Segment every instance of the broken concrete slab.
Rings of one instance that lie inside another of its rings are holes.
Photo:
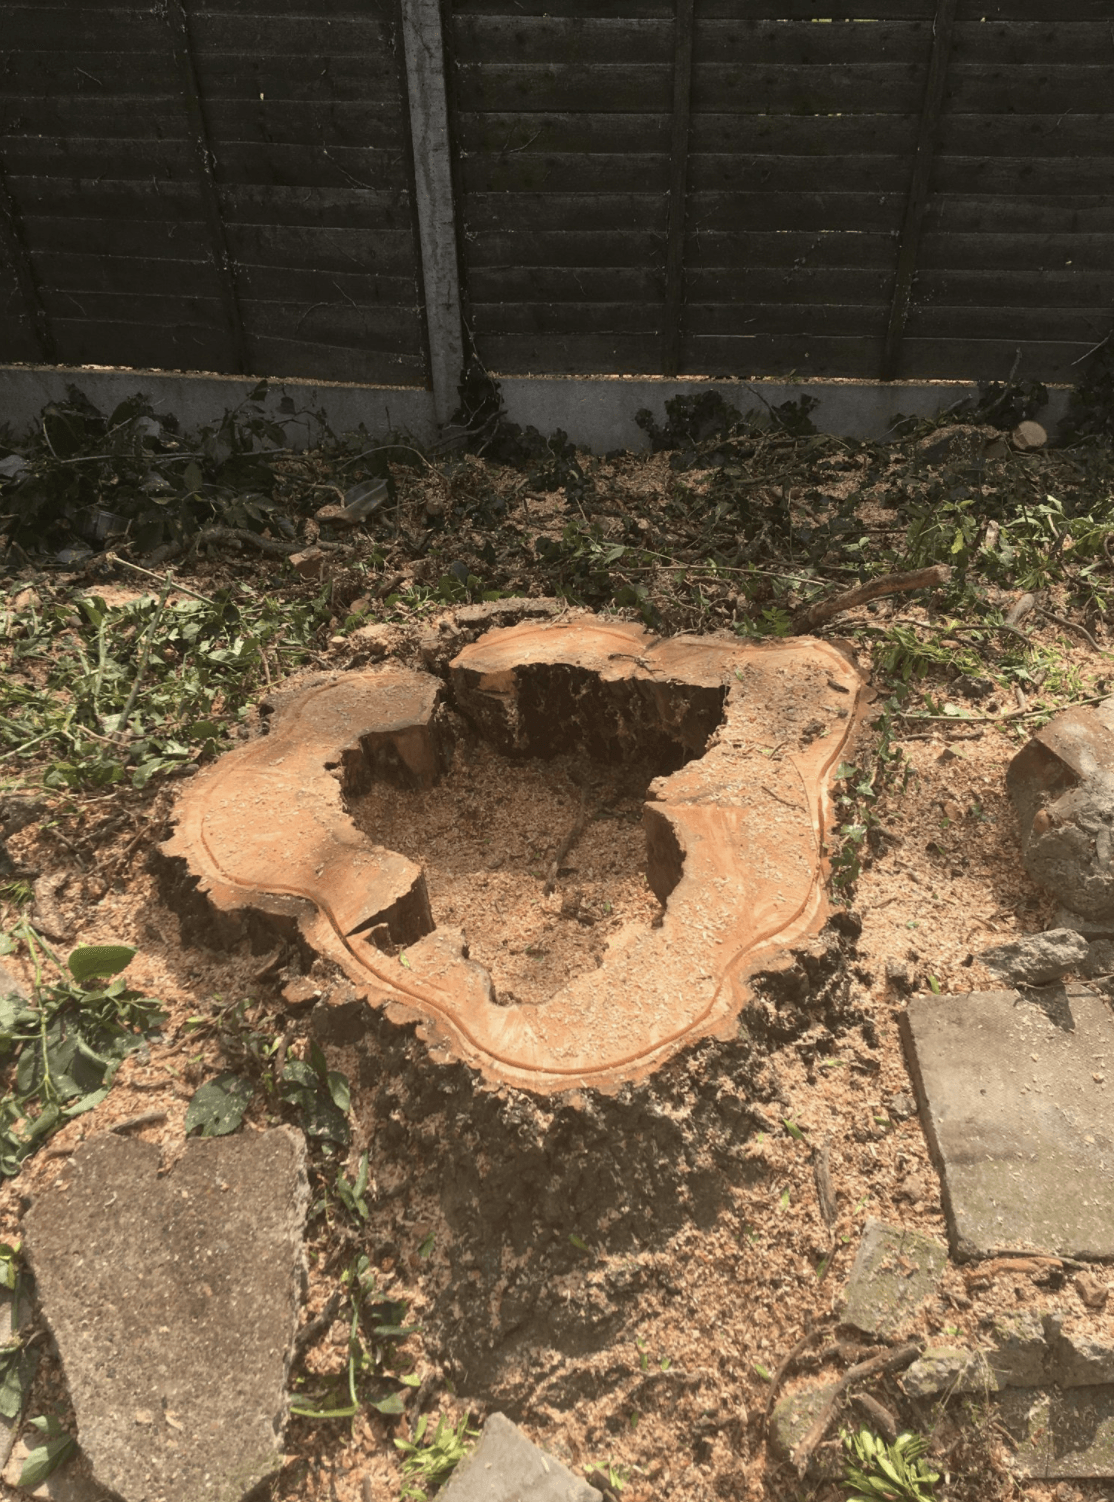
[[[933,1292],[943,1274],[947,1261],[947,1249],[930,1236],[868,1219],[847,1284],[841,1321],[869,1334],[889,1337],[902,1328]]]
[[[535,1445],[502,1413],[493,1413],[486,1422],[473,1454],[460,1464],[439,1496],[439,1502],[600,1502],[600,1493],[556,1459]]]
[[[1069,1391],[1012,1389],[997,1395],[994,1404],[998,1417],[1016,1448],[1010,1466],[1020,1475],[1035,1478],[1082,1478],[1114,1476],[1114,1386],[1076,1388]]]
[[[1023,861],[1033,879],[1053,894],[1064,908],[1086,920],[1114,919],[1114,697],[1094,707],[1076,707],[1060,713],[1036,733],[1011,762],[1007,772],[1007,787],[1019,816]]]
[[[1079,985],[1024,994],[1008,991],[914,997],[900,1021],[907,1060],[916,1088],[929,1144],[942,1179],[944,1206],[953,1253],[964,1258],[1027,1250],[1089,1259],[1114,1257],[1114,1015],[1105,999]]]
[[[988,1357],[1000,1387],[1037,1387],[1046,1380],[1046,1365],[1049,1352],[1043,1324],[1039,1316],[1030,1310],[999,1317],[993,1328],[994,1348]]]
[[[949,1395],[963,1393],[996,1391],[1000,1384],[984,1352],[954,1347],[931,1346],[901,1375],[901,1384],[910,1397],[919,1398],[941,1394]]]
[[[1090,964],[1092,947],[1085,938],[1070,928],[1063,927],[1031,935],[983,950],[978,957],[995,978],[1017,985],[1021,984],[1039,986],[1059,980],[1070,972],[1085,972]]]
[[[358,832],[341,802],[377,778],[427,787],[437,780],[452,748],[440,679],[394,666],[326,677],[274,700],[270,734],[227,754],[193,780],[179,802],[177,832],[162,849],[175,884],[171,899],[178,911],[194,909],[207,942],[223,921],[248,934],[264,913],[288,939],[294,927],[396,1021],[415,1022],[439,1059],[455,1055],[502,1083],[551,1094],[587,1085],[609,1090],[645,1076],[700,1037],[735,1038],[740,1010],[754,999],[750,977],[789,964],[789,946],[818,933],[827,916],[822,835],[830,815],[830,782],[862,709],[863,681],[854,666],[831,644],[803,638],[759,645],[725,636],[654,638],[636,624],[585,617],[489,630],[449,664],[452,707],[507,759],[551,756],[574,748],[603,763],[648,756],[669,770],[651,781],[643,811],[649,884],[666,910],[662,922],[632,925],[605,951],[601,967],[575,975],[543,1004],[501,1004],[465,956],[438,942],[420,943],[435,927],[422,868]],[[422,966],[383,953],[374,936],[386,922],[392,943],[421,947]]]
[[[233,1502],[280,1466],[286,1407],[285,1388],[303,1276],[302,1228],[308,1201],[304,1142],[298,1132],[285,1128],[191,1142],[171,1172],[159,1178],[160,1154],[156,1145],[111,1135],[86,1141],[24,1216],[25,1248],[36,1279],[43,1314],[57,1342],[84,1452],[98,1483],[129,1502]]]

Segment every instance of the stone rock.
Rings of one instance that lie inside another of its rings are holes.
[[[1060,713],[1035,734],[1010,763],[1006,783],[1019,817],[1023,861],[1032,879],[1052,893],[1066,909],[1086,920],[1114,919],[1114,698],[1094,707],[1076,707]]]
[[[868,1219],[848,1281],[841,1321],[869,1334],[891,1336],[902,1328],[933,1292],[943,1273],[947,1260],[946,1248],[927,1235]]]
[[[1114,940],[1103,938],[1091,939],[1088,957],[1082,968],[1081,974],[1089,978],[1114,974]]]
[[[33,917],[35,926],[49,938],[60,941],[67,937],[71,926],[61,909],[59,899],[69,882],[69,872],[63,871],[40,875],[33,883]]]
[[[1033,1387],[1041,1385],[1046,1379],[1046,1367],[1049,1351],[1043,1324],[1039,1316],[1026,1310],[998,1318],[993,1328],[994,1347],[987,1357],[1000,1387]]]
[[[1043,985],[1060,979],[1070,971],[1083,971],[1090,959],[1091,947],[1087,940],[1069,928],[1058,928],[992,947],[981,952],[979,959],[996,978],[1014,984]]]
[[[160,1149],[151,1144],[110,1135],[85,1141],[24,1217],[25,1247],[37,1284],[44,1315],[58,1346],[85,1454],[98,1484],[131,1502],[234,1502],[279,1467],[286,1414],[286,1379],[295,1332],[303,1271],[302,1227],[308,1201],[304,1143],[299,1133],[287,1128],[191,1142],[171,1172],[159,1178]]]
[[[1114,1383],[1114,1348],[1090,1337],[1064,1332],[1065,1314],[1058,1312],[1044,1315],[1042,1322],[1049,1351],[1048,1369],[1051,1380],[1065,1388]]]
[[[1042,448],[1047,444],[1048,438],[1047,432],[1041,424],[1031,420],[1027,420],[1019,423],[1012,431],[1010,436],[1015,448],[1022,452],[1026,452]]]
[[[600,1493],[556,1459],[529,1441],[516,1426],[501,1413],[494,1413],[488,1418],[473,1454],[460,1463],[438,1497],[438,1502],[600,1502]]]
[[[15,995],[25,1000],[30,999],[30,992],[11,966],[0,958],[0,997]]]
[[[394,1021],[416,1023],[435,1056],[460,1058],[493,1081],[552,1095],[582,1086],[612,1089],[648,1075],[700,1036],[736,1037],[740,1012],[755,999],[751,976],[789,966],[789,948],[819,933],[829,913],[817,832],[830,816],[830,779],[862,709],[861,675],[834,646],[802,637],[757,646],[724,636],[655,638],[633,623],[583,617],[490,630],[452,658],[448,687],[432,675],[392,666],[328,676],[272,700],[271,731],[200,772],[179,800],[177,832],[161,851],[173,887],[165,895],[210,944],[223,924],[235,938],[273,927],[289,939],[292,927]],[[577,750],[602,763],[643,756],[672,769],[650,781],[643,810],[649,884],[665,910],[660,924],[633,924],[605,951],[600,968],[574,975],[541,1005],[500,1004],[463,952],[435,940],[414,951],[435,927],[422,867],[356,828],[343,803],[377,781],[424,789],[436,783],[451,754],[452,724],[445,700],[512,766],[516,758]],[[374,937],[384,922],[407,956],[388,955]],[[431,636],[459,642],[465,627],[450,621]]]
[[[1087,1308],[1094,1310],[1101,1310],[1106,1303],[1109,1293],[1109,1285],[1102,1282],[1093,1273],[1083,1272],[1077,1275],[1074,1280],[1075,1286],[1081,1300]]]
[[[1019,1475],[1036,1478],[1081,1478],[1114,1476],[1114,1385],[1050,1391],[1005,1390],[993,1400],[997,1415],[1016,1447],[1009,1464]]]
[[[909,1092],[900,1092],[890,1099],[887,1107],[890,1114],[897,1119],[902,1120],[908,1119],[916,1113],[917,1107],[915,1096]]]
[[[928,1142],[942,1180],[944,1208],[953,1252],[961,1258],[1027,1251],[1090,1259],[1114,1256],[1114,1139],[1110,1098],[1114,1070],[1096,1068],[1097,1060],[1114,1061],[1114,1018],[1106,1001],[1080,985],[1025,994],[1005,991],[914,998],[899,1020],[910,1072],[915,1082]]]
[[[922,1355],[902,1374],[901,1383],[909,1397],[918,1398],[941,1394],[996,1391],[1001,1384],[983,1352],[951,1347],[926,1347]]]
[[[291,555],[289,561],[301,578],[306,579],[315,579],[321,576],[326,560],[326,553],[320,547],[312,547]]]
[[[788,1460],[806,1434],[836,1388],[836,1382],[802,1387],[779,1401],[771,1413],[769,1427],[769,1441],[773,1450],[781,1459]]]
[[[910,966],[898,960],[890,959],[886,961],[885,969],[886,979],[899,994],[908,994],[913,988],[914,979]]]

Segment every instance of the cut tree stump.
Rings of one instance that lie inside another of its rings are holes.
[[[205,899],[215,926],[230,920],[244,931],[297,926],[309,948],[340,966],[360,992],[398,1022],[415,1021],[435,1059],[459,1059],[493,1080],[545,1095],[587,1086],[609,1092],[651,1073],[685,1045],[704,1036],[733,1037],[755,973],[791,963],[790,946],[819,932],[826,919],[824,840],[830,813],[828,785],[859,723],[865,688],[856,668],[829,643],[800,637],[756,645],[721,636],[656,639],[637,625],[587,617],[491,630],[460,652],[447,667],[448,681],[395,665],[329,676],[271,700],[270,733],[231,752],[195,778],[179,798],[176,832],[162,851]],[[543,1006],[495,1005],[488,972],[466,958],[458,934],[434,929],[424,875],[416,863],[375,843],[354,828],[343,803],[375,779],[428,788],[451,759],[452,709],[511,760],[580,749],[599,761],[617,763],[648,754],[669,770],[652,780],[644,810],[649,884],[665,908],[661,924],[624,932],[612,942],[599,969],[573,978]],[[385,925],[406,957],[384,954],[372,936]]]

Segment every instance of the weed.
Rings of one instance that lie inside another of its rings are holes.
[[[846,1502],[934,1502],[934,1486],[941,1476],[929,1469],[923,1458],[928,1448],[928,1440],[912,1433],[901,1433],[891,1445],[864,1428],[856,1433],[845,1430],[841,1432],[845,1455],[844,1484],[851,1488]]]
[[[398,1374],[400,1344],[422,1327],[404,1324],[408,1302],[379,1296],[375,1274],[366,1255],[361,1254],[342,1276],[342,1284],[348,1294],[349,1334],[344,1393],[334,1387],[319,1392],[312,1398],[300,1396],[289,1405],[292,1414],[316,1420],[353,1418],[364,1404],[387,1416],[404,1412],[404,1392],[420,1382],[415,1374]]]
[[[594,1463],[587,1468],[586,1475],[590,1482],[594,1476],[617,1496],[629,1482],[631,1468],[614,1460],[610,1455],[606,1462]]]
[[[98,1105],[107,1096],[120,1061],[142,1044],[145,1037],[165,1019],[158,1002],[126,987],[120,976],[136,953],[129,946],[94,946],[74,950],[64,970],[40,934],[22,919],[0,947],[10,953],[20,939],[28,945],[36,968],[31,1002],[15,994],[0,998],[0,1057],[15,1065],[13,1087],[0,1100],[0,1175],[9,1176],[62,1124]],[[42,978],[43,960],[50,960],[62,977],[49,985]]]
[[[49,1476],[76,1453],[77,1445],[75,1439],[63,1430],[57,1418],[51,1414],[32,1418],[29,1422],[43,1437],[44,1443],[31,1450],[25,1458],[18,1482],[19,1487],[33,1491]]]
[[[444,1416],[439,1416],[436,1430],[427,1441],[428,1415],[421,1416],[410,1440],[395,1438],[393,1443],[403,1456],[402,1471],[404,1483],[400,1497],[424,1502],[427,1495],[426,1487],[435,1490],[444,1483],[472,1448],[470,1441],[478,1437],[479,1431],[468,1427],[470,1415],[466,1413],[454,1427]]]
[[[831,859],[831,883],[834,891],[848,894],[863,869],[863,845],[871,831],[880,827],[874,808],[883,789],[896,785],[900,773],[902,787],[906,786],[911,773],[903,752],[893,741],[893,716],[898,708],[898,698],[892,697],[885,704],[878,723],[879,735],[873,751],[873,764],[864,769],[855,764],[844,762],[837,768],[836,777],[844,789],[835,797],[841,820],[839,831],[842,843]]]

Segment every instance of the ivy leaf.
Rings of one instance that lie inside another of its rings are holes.
[[[25,1460],[19,1478],[18,1487],[28,1490],[33,1490],[76,1452],[76,1441],[69,1434],[61,1434],[48,1440],[46,1444],[30,1451]]]
[[[83,983],[95,978],[111,977],[121,973],[129,964],[137,952],[133,947],[125,945],[96,945],[79,947],[72,952],[68,961],[68,968],[77,981]]]
[[[226,1135],[236,1130],[241,1124],[246,1110],[254,1094],[254,1085],[233,1073],[229,1072],[208,1081],[197,1090],[191,1099],[185,1118],[185,1130],[187,1134],[199,1128],[203,1138]]]

